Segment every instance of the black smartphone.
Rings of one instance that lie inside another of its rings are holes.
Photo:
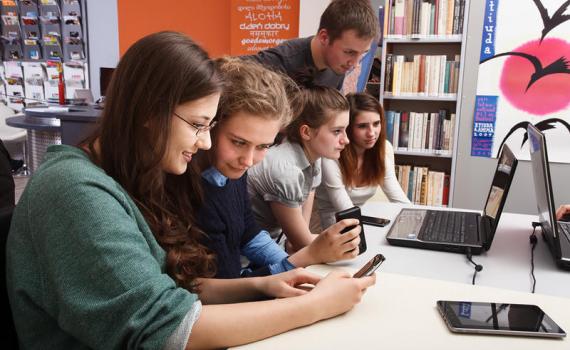
[[[337,222],[342,220],[352,218],[357,219],[361,222],[359,224],[361,228],[360,236],[359,251],[359,255],[363,253],[367,250],[367,246],[364,231],[363,224],[361,220],[361,211],[359,207],[356,206],[351,208],[335,213],[335,217]],[[349,231],[356,226],[348,227],[341,231],[341,233],[345,233]]]
[[[381,264],[385,261],[385,257],[381,254],[377,254],[369,261],[357,272],[353,275],[353,278],[359,278],[364,277],[371,276]]]
[[[566,333],[539,307],[535,305],[523,304],[512,304],[485,302],[453,301],[439,300],[437,304],[438,309],[451,332],[464,333],[491,334],[504,335],[514,335],[559,338],[565,337]]]
[[[389,224],[390,220],[388,219],[376,217],[362,215],[361,218],[361,222],[365,225],[369,225],[374,226],[383,227]]]

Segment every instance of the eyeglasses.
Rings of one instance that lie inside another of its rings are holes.
[[[217,121],[212,121],[209,125],[203,126],[199,126],[186,120],[178,114],[175,112],[173,112],[174,115],[195,129],[196,129],[196,136],[199,136],[200,133],[205,133],[211,130],[217,123]]]

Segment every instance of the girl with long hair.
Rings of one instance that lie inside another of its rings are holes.
[[[392,145],[386,139],[386,133],[384,112],[377,98],[365,93],[355,93],[346,95],[350,105],[350,121],[346,131],[350,142],[342,151],[339,159],[323,159],[322,170],[323,180],[316,193],[317,202],[316,207],[320,217],[321,228],[326,228],[335,223],[334,213],[355,206],[361,206],[374,196],[379,186],[391,202],[410,203],[400,186],[395,175]]]
[[[270,232],[274,238],[283,235],[287,238],[287,250],[291,253],[310,245],[319,236],[311,234],[309,227],[315,192],[321,181],[321,158],[338,158],[342,149],[349,143],[345,131],[348,124],[349,105],[346,98],[335,89],[314,84],[314,73],[309,71],[297,77],[301,90],[294,95],[291,102],[295,116],[285,130],[286,140],[277,146],[271,148],[263,161],[251,168],[248,174],[248,188],[255,216],[260,226]],[[338,259],[351,259],[359,253],[352,244],[347,244]]]
[[[301,269],[267,277],[227,280],[211,279],[215,272],[214,256],[200,241],[204,234],[196,224],[194,214],[201,200],[198,190],[199,177],[188,165],[199,150],[209,149],[211,145],[209,131],[213,127],[222,85],[214,65],[202,48],[184,34],[162,31],[142,38],[127,50],[118,65],[107,92],[107,100],[99,128],[79,148],[63,145],[49,147],[45,161],[30,180],[15,210],[7,244],[7,289],[21,347],[52,349],[82,348],[105,349],[167,349],[220,348],[251,342],[345,312],[359,301],[366,288],[374,283],[374,279],[351,279],[347,274],[333,273],[322,279]],[[282,298],[252,303],[238,303],[268,296]],[[310,292],[295,287],[301,283],[317,284]]]

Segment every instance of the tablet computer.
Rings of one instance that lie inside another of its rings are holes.
[[[437,300],[437,306],[448,327],[452,332],[465,333],[530,336],[556,338],[561,338],[566,336],[565,331],[539,307],[535,305],[523,304],[511,304],[483,302],[453,301]]]

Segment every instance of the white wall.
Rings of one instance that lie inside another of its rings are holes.
[[[316,34],[318,27],[321,14],[322,14],[327,6],[330,2],[330,0],[300,0],[299,32],[299,37],[307,37]]]
[[[476,0],[470,1],[466,58],[464,64],[465,68],[462,90],[458,149],[456,163],[456,172],[453,202],[454,207],[482,210],[491,183],[497,160],[479,157],[472,157],[470,153],[475,99],[477,85],[480,47],[485,2]],[[533,180],[529,161],[520,161],[507,199],[505,211],[530,214],[537,214]],[[550,167],[555,201],[556,206],[565,203],[570,203],[570,182],[567,177],[570,172],[570,164],[563,164],[551,163]]]
[[[117,0],[85,0],[87,8],[87,31],[88,39],[89,73],[90,87],[95,98],[99,98],[99,67],[115,67],[119,60],[118,20],[117,9]]]

